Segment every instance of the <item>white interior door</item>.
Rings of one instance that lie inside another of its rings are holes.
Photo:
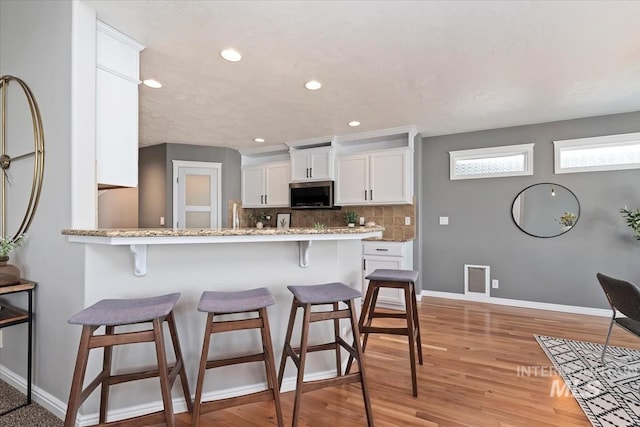
[[[219,228],[221,224],[221,163],[178,161],[173,161],[174,188],[173,199],[173,228]]]

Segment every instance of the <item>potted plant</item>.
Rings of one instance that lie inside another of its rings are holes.
[[[346,224],[350,227],[354,227],[358,217],[357,213],[353,211],[347,211],[344,215],[344,219]]]
[[[4,286],[19,283],[21,274],[19,268],[14,265],[8,263],[9,255],[13,249],[22,245],[26,239],[26,235],[21,235],[14,239],[6,236],[0,237],[0,286]]]
[[[263,212],[258,212],[254,209],[250,209],[248,212],[248,217],[251,223],[255,224],[256,228],[262,229],[264,225],[263,222],[266,218],[266,214]]]
[[[640,209],[630,210],[625,206],[624,208],[620,209],[620,213],[622,213],[624,218],[627,223],[632,229],[634,233],[634,237],[640,241]]]

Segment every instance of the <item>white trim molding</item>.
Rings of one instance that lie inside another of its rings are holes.
[[[554,174],[635,169],[640,169],[640,132],[632,133],[554,141]]]
[[[503,177],[533,175],[533,155],[534,143],[525,144],[502,146],[453,151],[450,151],[450,180],[474,179],[483,178]],[[481,172],[466,174],[461,174],[456,171],[456,167],[463,162],[469,162],[480,163],[485,162],[489,165],[502,159],[506,160],[512,157],[514,164],[522,163],[522,170],[517,169],[494,172]]]
[[[479,302],[500,305],[524,308],[553,311],[576,314],[580,314],[604,317],[611,317],[612,313],[610,309],[604,309],[566,305],[513,299],[490,297],[486,297],[483,295],[468,295],[457,293],[437,291],[422,290],[421,295],[424,297],[430,297],[459,300]]]

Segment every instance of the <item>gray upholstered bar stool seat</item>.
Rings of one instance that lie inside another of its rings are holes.
[[[354,299],[361,297],[361,293],[341,283],[331,283],[326,284],[303,286],[287,286],[293,294],[293,300],[291,310],[278,377],[278,383],[281,388],[287,360],[290,357],[298,369],[295,396],[292,425],[297,427],[300,410],[302,394],[308,392],[331,386],[360,382],[363,396],[368,425],[373,426],[374,424],[364,367],[362,363],[362,350],[359,339],[354,339],[354,346],[350,345],[340,337],[340,319],[349,318],[354,337],[359,337],[358,323],[354,303]],[[337,376],[333,378],[304,382],[304,372],[307,353],[328,350],[335,351]],[[309,346],[309,323],[327,320],[334,320],[334,341],[329,343],[314,345]],[[341,357],[341,348],[345,349],[358,363],[360,372],[342,375]],[[291,339],[298,308],[303,308],[304,312],[301,333],[300,348],[291,347]],[[332,310],[312,311],[312,306],[332,305]],[[340,301],[347,306],[344,310],[339,307]]]
[[[187,379],[173,314],[173,309],[180,295],[179,292],[160,296],[134,299],[104,299],[69,318],[68,323],[83,326],[67,410],[64,427],[75,427],[77,413],[83,402],[101,384],[101,396],[98,426],[112,425],[106,422],[108,407],[110,386],[136,380],[158,377],[164,408],[160,411],[126,420],[119,421],[119,426],[139,426],[165,422],[167,426],[176,426],[172,403],[171,389],[177,377],[181,378],[182,390],[190,413],[192,408]],[[157,369],[117,375],[113,375],[111,364],[113,346],[154,341],[157,355]],[[90,350],[96,348],[104,348],[102,370],[90,384],[83,389],[83,386]],[[168,365],[162,325],[167,321],[176,361],[173,367]],[[115,327],[145,323],[152,323],[152,329],[116,332]],[[96,330],[105,325],[105,335],[95,335]]]
[[[267,307],[275,304],[275,300],[267,288],[258,288],[244,291],[226,292],[203,292],[198,307],[198,311],[208,313],[204,336],[202,351],[196,388],[195,401],[191,426],[197,426],[201,414],[244,404],[274,400],[278,426],[283,426],[283,422],[279,391],[275,386],[277,382],[273,349],[267,312]],[[205,402],[201,402],[206,369],[233,365],[251,362],[264,362],[267,382],[267,390],[246,395]],[[255,354],[224,359],[209,360],[209,349],[212,333],[236,331],[246,329],[260,329],[262,344],[262,352]],[[237,320],[213,321],[216,315],[247,313],[257,313],[257,317]]]
[[[423,364],[419,318],[418,317],[415,284],[418,278],[418,272],[411,270],[389,269],[376,269],[369,275],[365,277],[369,282],[359,322],[360,332],[364,335],[362,347],[365,352],[369,333],[378,333],[404,335],[408,337],[413,396],[417,397],[418,392],[415,357],[416,345],[418,354],[419,364]],[[381,288],[392,288],[404,290],[405,300],[405,312],[397,313],[375,311],[379,292]],[[392,327],[372,326],[372,321],[377,318],[400,318],[406,320],[406,327]],[[352,361],[350,357],[347,367],[347,372],[349,372]]]

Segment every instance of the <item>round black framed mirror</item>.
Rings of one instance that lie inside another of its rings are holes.
[[[516,225],[525,233],[535,237],[546,238],[554,237],[564,234],[574,227],[580,217],[580,204],[574,193],[564,186],[552,183],[538,183],[530,186],[522,190],[515,198],[512,205],[512,217]]]

